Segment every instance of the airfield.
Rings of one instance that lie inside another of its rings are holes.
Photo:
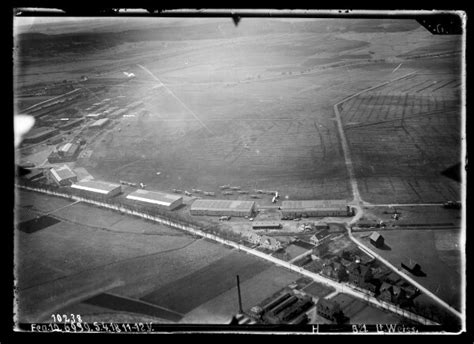
[[[164,191],[197,189],[215,193],[219,199],[250,200],[256,190],[278,190],[283,200],[340,199],[361,207],[367,219],[391,221],[378,210],[395,203],[409,223],[430,223],[426,228],[398,227],[382,232],[392,249],[376,251],[397,266],[402,258],[411,257],[425,266],[429,278],[417,278],[419,283],[459,310],[461,297],[458,290],[440,285],[446,281],[458,287],[461,276],[460,247],[461,221],[442,207],[445,201],[461,201],[461,184],[442,173],[462,161],[461,37],[432,35],[413,21],[393,20],[303,21],[246,19],[236,26],[224,19],[187,21],[182,25],[144,20],[138,24],[108,20],[89,27],[95,35],[79,24],[58,26],[57,36],[48,37],[33,28],[17,42],[18,62],[15,74],[17,90],[27,90],[63,80],[78,80],[85,75],[89,80],[76,84],[91,94],[84,102],[125,96],[143,103],[143,111],[115,120],[109,127],[89,138],[85,149],[71,166],[97,178],[112,182],[127,181],[146,184],[147,189]],[[59,304],[57,311],[81,313],[93,319],[136,319],[137,314],[113,305],[130,303],[142,311],[140,319],[148,317],[155,322],[227,322],[238,309],[234,275],[241,275],[244,309],[251,307],[298,280],[302,276],[251,256],[176,230],[82,204],[20,190],[16,210],[18,227],[41,214],[55,211],[40,229],[25,226],[17,235],[19,296],[23,299],[19,314],[25,320],[48,320],[43,310]],[[345,304],[353,320],[362,323],[382,318],[397,324],[401,319],[339,294],[334,297]],[[53,145],[41,144],[23,149],[18,157],[44,165]],[[15,99],[19,111],[48,98],[24,95]],[[236,185],[249,193],[223,194],[220,185]],[[341,140],[341,129],[350,151],[354,176],[349,174],[347,156]],[[301,289],[316,290],[314,297],[325,297],[329,293],[314,282]],[[260,207],[272,206],[271,196],[259,195],[255,200]],[[233,220],[221,227],[239,229],[250,224]],[[368,245],[367,232],[353,235]],[[123,72],[135,74],[133,79],[124,81]],[[50,49],[42,49],[41,40],[48,40]],[[417,241],[423,242],[423,252],[417,252]],[[440,228],[438,224],[447,222],[449,228]],[[188,209],[178,211],[188,216]]]

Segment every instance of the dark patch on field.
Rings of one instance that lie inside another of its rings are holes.
[[[304,287],[304,292],[314,296],[322,298],[330,294],[335,291],[333,288],[327,287],[321,284],[319,284],[314,282],[310,284],[305,288]]]
[[[138,300],[134,300],[107,293],[103,293],[84,301],[84,303],[115,310],[135,313],[147,315],[163,319],[165,319],[177,322],[183,317],[178,314],[156,306],[147,304]]]
[[[236,275],[239,275],[241,283],[246,280],[254,276],[268,268],[272,264],[245,254],[235,252],[199,270],[173,282],[167,284],[140,299],[184,314],[230,289],[236,286]]]
[[[459,163],[452,166],[441,172],[441,174],[459,183],[461,182],[461,164]]]
[[[30,234],[35,232],[46,228],[61,222],[61,221],[53,217],[47,215],[39,217],[20,223],[18,228],[19,230],[24,232]]]

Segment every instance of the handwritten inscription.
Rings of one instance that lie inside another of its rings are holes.
[[[64,314],[52,314],[51,317],[53,318],[53,322],[56,323],[82,323],[82,319],[80,315],[73,314],[71,313],[70,315]]]
[[[417,327],[412,327],[403,325],[391,324],[375,324],[375,332],[372,328],[370,329],[364,324],[356,324],[352,326],[352,332],[360,334],[367,333],[374,333],[372,332],[381,333],[417,333],[418,331]]]
[[[63,322],[59,323],[39,324],[31,324],[31,331],[34,332],[110,332],[114,333],[127,332],[153,332],[154,330],[151,323],[127,323],[99,322],[88,323],[80,322],[74,323],[72,322],[68,323]]]

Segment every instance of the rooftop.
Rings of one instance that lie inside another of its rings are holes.
[[[176,201],[183,199],[180,195],[169,194],[161,192],[138,189],[125,197],[128,199],[138,200],[161,205],[169,205]]]
[[[201,209],[208,210],[206,209],[219,210],[239,210],[248,211],[252,209],[255,203],[254,201],[225,200],[209,200],[199,199],[194,201],[191,206],[191,210],[196,210]]]
[[[253,227],[264,226],[281,226],[281,224],[280,222],[272,221],[257,221],[252,224]]]
[[[92,124],[91,123],[91,127],[101,126],[102,125],[108,122],[110,120],[107,118],[102,118],[104,119],[100,119],[96,121]]]
[[[382,238],[382,236],[377,232],[373,232],[370,236],[370,240],[376,241],[380,238]]]
[[[287,210],[300,209],[306,209],[304,210],[313,209],[347,209],[347,201],[343,200],[296,200],[294,201],[282,201],[281,209]]]
[[[58,168],[53,168],[52,167],[51,172],[55,178],[55,179],[59,181],[71,178],[76,177],[76,174],[66,165],[64,165]]]
[[[71,187],[83,190],[91,191],[106,194],[111,191],[116,189],[117,187],[121,187],[120,184],[111,183],[107,182],[99,181],[93,180],[95,181],[82,181],[71,185]]]

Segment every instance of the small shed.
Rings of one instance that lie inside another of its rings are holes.
[[[381,235],[377,232],[373,232],[370,237],[370,243],[376,247],[379,248],[384,246],[384,239],[382,235]]]
[[[416,273],[421,271],[421,266],[417,263],[413,261],[410,259],[411,260],[402,261],[401,263],[401,267],[407,270],[412,273]]]

